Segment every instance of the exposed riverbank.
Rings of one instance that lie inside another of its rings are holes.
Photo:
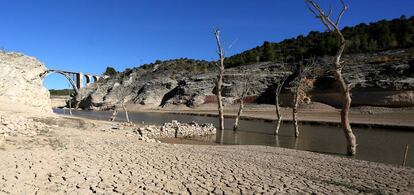
[[[326,193],[330,194],[343,193],[349,194],[362,193],[403,193],[407,194],[414,193],[414,169],[350,159],[348,158],[280,148],[260,146],[221,146],[179,145],[160,143],[148,143],[140,140],[138,136],[127,128],[113,128],[119,124],[76,118],[59,117],[42,120],[54,128],[50,131],[31,137],[9,137],[1,141],[0,159],[1,193],[33,193],[44,194],[59,193],[104,194],[109,192],[130,194],[139,193],[162,193],[203,194],[207,193],[220,194],[224,192],[228,194],[271,193]]]
[[[351,124],[356,127],[385,128],[405,130],[414,130],[414,108],[394,108],[372,107],[356,107],[351,108],[350,115]],[[316,103],[309,105],[304,105],[299,111],[299,121],[304,124],[311,124],[332,125],[336,126],[340,125],[340,110],[323,104]],[[141,106],[129,105],[128,110],[136,112],[154,112],[178,114],[184,114],[202,116],[217,116],[217,109],[215,104],[206,104],[195,108],[191,108],[184,106],[171,106],[164,108],[146,108]],[[246,120],[263,120],[271,122],[276,119],[274,105],[261,105],[253,104],[251,105],[247,105],[241,117]],[[237,105],[225,106],[225,117],[234,117],[237,115],[238,107]],[[291,122],[292,118],[292,113],[291,108],[284,107],[282,108],[283,122]]]

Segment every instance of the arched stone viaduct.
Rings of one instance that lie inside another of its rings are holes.
[[[40,76],[43,78],[47,76],[48,74],[55,73],[60,74],[66,77],[67,78],[77,94],[79,94],[79,89],[80,89],[93,83],[97,82],[100,78],[100,76],[96,75],[89,74],[85,74],[80,72],[72,72],[68,71],[58,70],[49,69],[44,73]],[[83,80],[84,78],[86,82],[85,83],[86,85],[84,86]]]

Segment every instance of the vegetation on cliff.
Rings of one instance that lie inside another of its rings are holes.
[[[266,40],[262,45],[235,55],[229,57],[225,59],[225,64],[226,68],[255,63],[272,61],[277,62],[291,62],[300,61],[302,58],[332,56],[336,53],[337,43],[334,35],[328,32],[311,31],[307,36],[301,35],[294,38],[284,40],[277,43],[272,43]],[[344,27],[341,31],[347,41],[347,46],[344,53],[348,54],[357,53],[365,53],[414,47],[414,15],[409,18],[402,16],[399,18],[391,20],[382,20],[367,24],[362,23],[352,27]],[[179,59],[165,60],[166,61],[156,60],[154,63],[144,64],[140,66],[145,69],[150,69],[156,66],[162,69],[173,70],[175,74],[185,71],[196,73],[205,73],[216,69],[212,62],[201,60],[197,60],[184,58]],[[116,70],[105,70],[105,75],[115,75]],[[125,69],[124,74],[131,72],[131,69]]]
[[[278,43],[272,43],[265,41],[263,45],[243,52],[230,57],[226,61],[226,66],[231,67],[253,63],[259,61],[276,61],[280,62],[299,61],[302,57],[306,58],[313,56],[321,57],[334,55],[337,49],[337,41],[332,33],[326,32],[311,31],[307,36],[300,35],[295,38],[286,39]],[[352,27],[344,27],[341,31],[348,43],[344,53],[358,53],[375,52],[393,49],[409,48],[414,46],[414,16],[408,18],[402,15],[400,18],[389,21],[383,20],[368,24],[362,23]]]

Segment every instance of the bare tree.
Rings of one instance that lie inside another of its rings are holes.
[[[128,96],[128,92],[125,86],[119,86],[119,93],[116,94],[116,99],[117,97],[118,102],[114,107],[114,111],[110,119],[110,121],[115,121],[118,113],[118,106],[121,106],[125,113],[125,115],[127,123],[130,123],[129,115],[125,105],[127,94]]]
[[[72,109],[71,94],[72,93],[69,89],[68,94],[69,99],[65,101],[68,102],[69,109],[69,113],[72,117]],[[71,86],[69,81],[69,88]]]
[[[294,129],[294,133],[295,137],[299,137],[298,116],[298,108],[299,104],[303,102],[305,100],[306,96],[306,92],[312,88],[313,86],[313,81],[315,81],[310,78],[313,72],[314,74],[313,67],[315,63],[315,62],[314,58],[310,58],[306,64],[304,64],[302,60],[299,64],[296,71],[297,75],[296,79],[293,82],[292,90],[293,92],[293,96],[292,117]]]
[[[277,85],[275,91],[275,102],[276,114],[277,118],[276,123],[274,134],[277,135],[278,135],[280,127],[282,120],[282,115],[280,111],[280,107],[279,98],[280,94],[286,80],[287,80],[288,76],[285,75],[285,76],[280,79],[277,83]]]
[[[343,0],[339,0],[342,6],[342,9],[334,22],[331,18],[332,10],[327,13],[313,0],[305,0],[306,3],[309,9],[322,23],[327,29],[329,31],[335,35],[339,46],[336,54],[334,58],[333,62],[335,66],[335,77],[340,87],[341,92],[343,100],[343,106],[341,112],[341,121],[343,128],[347,141],[347,151],[348,155],[355,155],[357,146],[356,142],[356,138],[354,134],[350,125],[349,116],[349,109],[351,104],[350,87],[345,81],[342,74],[342,70],[344,66],[344,62],[340,60],[345,48],[346,42],[344,37],[339,28],[339,24],[342,18],[348,7]]]
[[[244,72],[242,76],[242,87],[240,91],[236,86],[236,88],[237,94],[239,98],[239,107],[237,115],[234,124],[233,129],[234,131],[238,130],[240,117],[243,111],[244,107],[244,99],[250,89],[249,84],[250,79],[249,79],[248,75]]]
[[[219,60],[217,64],[215,65],[218,67],[219,71],[217,78],[216,85],[216,95],[218,103],[219,121],[219,130],[224,130],[224,113],[223,108],[222,93],[221,95],[223,81],[224,69],[224,56],[223,49],[221,45],[220,36],[220,30],[218,29],[216,29],[214,33],[215,34],[216,42],[218,50],[217,53],[219,57]]]

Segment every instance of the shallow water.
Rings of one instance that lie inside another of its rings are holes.
[[[300,125],[300,137],[296,139],[293,135],[293,127],[291,123],[282,124],[278,137],[273,135],[274,123],[266,122],[259,120],[240,120],[240,130],[236,132],[231,131],[234,119],[225,118],[225,128],[229,129],[211,136],[199,137],[194,137],[190,139],[206,142],[214,142],[222,144],[255,145],[260,145],[273,146],[340,155],[346,155],[346,142],[344,134],[341,128],[334,126],[312,125]],[[406,166],[414,167],[414,131],[401,130],[395,129],[367,128],[353,128],[354,132],[357,137],[358,148],[357,155],[353,158],[390,164],[401,165],[406,144],[410,145]],[[144,113],[130,112],[130,120],[136,123],[155,124],[160,124],[174,120],[182,122],[212,123],[218,126],[218,118],[214,117],[169,114],[161,113]],[[72,111],[75,116],[95,119],[108,120],[113,112],[106,111]],[[124,113],[118,114],[118,120],[125,120]],[[64,114],[63,109],[55,109],[55,113]]]

